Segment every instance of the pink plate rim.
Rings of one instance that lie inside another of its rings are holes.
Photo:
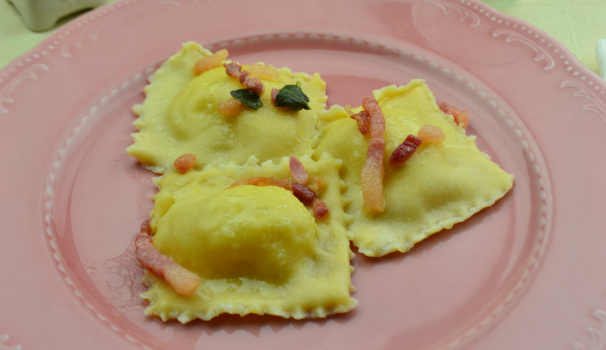
[[[599,90],[606,91],[606,84],[594,73],[584,66],[561,44],[540,30],[508,15],[504,14],[477,0],[456,1],[440,0],[421,0],[441,7],[445,15],[459,15],[462,22],[473,27],[477,18],[490,20],[503,25],[507,31],[495,31],[493,35],[496,38],[502,35],[506,42],[516,41],[536,52],[534,61],[545,70],[552,69],[560,62],[565,62],[566,70],[574,80],[568,80],[560,85],[560,88],[571,87],[579,90],[572,96],[590,100],[593,104],[584,105],[583,109],[603,116],[606,111],[605,103],[591,91]],[[102,21],[105,13],[126,11],[130,6],[153,6],[155,1],[124,0],[117,3],[108,5],[93,11],[72,22],[48,38],[38,46],[14,61],[0,71],[0,118],[10,113],[11,107],[19,102],[11,97],[14,89],[27,79],[35,80],[59,59],[71,56],[69,45],[61,45],[77,36],[93,21]],[[68,272],[62,270],[60,257],[55,257],[60,274],[75,295],[82,298],[70,277]],[[589,332],[597,335],[592,340],[597,339],[593,347],[587,349],[604,349],[604,343],[600,341],[606,332],[606,328]],[[593,314],[606,326],[606,318],[604,312],[596,308]],[[9,337],[0,328],[0,347],[3,347],[3,343],[10,344]],[[46,210],[45,204],[50,193],[42,191],[41,209]],[[80,36],[78,40],[70,43],[81,50],[80,42],[84,38]],[[586,349],[582,343],[574,343],[575,349]],[[541,257],[547,241],[547,236],[542,250],[537,252],[537,257]],[[52,250],[54,250],[52,239],[47,242]],[[123,333],[108,324],[116,333]],[[91,311],[96,312],[94,307],[86,305]],[[122,334],[126,339],[131,340],[127,334]],[[164,2],[179,2],[175,0],[165,0]],[[528,279],[533,277],[529,274],[524,278]],[[499,312],[507,305],[501,305]],[[99,319],[104,320],[103,316],[98,314]],[[43,189],[48,186],[39,184]],[[536,265],[529,272],[534,272]],[[98,35],[97,31],[90,35]],[[586,324],[591,324],[589,318]],[[546,222],[547,227],[552,223]],[[82,299],[83,305],[87,301]],[[459,344],[452,344],[451,348]],[[550,230],[546,228],[547,235]],[[553,54],[557,54],[554,60]]]

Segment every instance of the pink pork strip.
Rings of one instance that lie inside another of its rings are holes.
[[[258,77],[254,77],[250,76],[250,72],[246,70],[242,71],[242,67],[238,64],[233,62],[229,64],[223,64],[226,70],[226,74],[233,77],[238,78],[239,82],[245,86],[248,90],[259,95],[263,95],[265,88],[263,83]]]
[[[295,180],[300,184],[306,185],[308,181],[309,178],[307,173],[302,163],[294,156],[289,158],[289,167],[292,175]]]
[[[366,211],[370,213],[384,212],[383,180],[384,174],[383,161],[385,146],[383,136],[385,128],[385,120],[381,109],[376,99],[367,97],[362,101],[363,108],[367,111],[370,116],[371,132],[371,138],[366,161],[361,173],[361,185]]]
[[[138,259],[144,267],[163,279],[174,288],[176,292],[182,295],[190,296],[195,292],[198,287],[201,279],[196,275],[175,262],[164,256],[152,245],[152,236],[142,233],[136,238],[135,245]]]
[[[328,213],[328,209],[325,203],[317,199],[315,199],[313,203],[313,209],[314,217],[318,220],[319,220],[325,217]]]
[[[367,134],[370,128],[370,117],[367,111],[361,111],[360,113],[349,116],[353,119],[357,120],[358,124],[358,129],[363,135]]]
[[[195,166],[196,160],[196,158],[194,154],[184,154],[176,159],[173,165],[178,172],[182,174],[186,173],[188,170]]]
[[[230,76],[238,78],[242,68],[238,63],[232,62],[233,63],[225,64],[224,62],[224,66],[226,70],[226,74]]]

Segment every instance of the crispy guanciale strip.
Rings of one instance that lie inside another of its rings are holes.
[[[184,154],[176,159],[174,163],[174,167],[179,173],[183,174],[193,167],[194,166],[196,162],[196,158],[194,154]]]
[[[261,96],[265,92],[265,88],[261,80],[257,77],[255,77],[249,76],[243,83],[248,90]]]
[[[328,213],[328,209],[325,203],[317,199],[313,201],[313,209],[314,217],[319,220],[320,219],[324,218]]]
[[[382,191],[383,187],[382,181],[384,176],[383,159],[385,144],[383,138],[378,138],[374,139],[371,139],[367,155],[367,159],[361,172],[361,187],[366,211],[370,213],[384,212],[384,199]]]
[[[240,179],[233,183],[229,188],[240,186],[248,185],[259,186],[274,186],[281,187],[289,191],[293,192],[292,186],[290,182],[286,180],[282,180],[271,177],[253,177],[251,178],[246,178]]]
[[[150,218],[146,218],[142,223],[140,227],[140,233],[145,233],[143,234],[151,235],[152,232],[151,227],[151,220]]]
[[[420,146],[423,140],[411,134],[409,134],[401,145],[400,145],[395,149],[390,157],[390,163],[392,166],[405,164],[407,160],[411,157],[416,150],[418,146]]]
[[[353,119],[357,120],[358,124],[358,130],[364,135],[365,135],[369,132],[370,128],[370,117],[367,111],[361,111],[360,113],[349,116]]]
[[[235,99],[231,99],[227,101],[222,103],[219,103],[217,107],[218,108],[218,112],[224,115],[229,116],[234,116],[240,113],[244,108],[244,106],[239,100]]]
[[[460,125],[466,130],[468,126],[469,122],[469,116],[467,111],[465,110],[460,110],[455,107],[451,106],[446,103],[441,103],[439,107],[442,111],[446,114],[452,115],[456,124]]]
[[[226,74],[230,76],[238,78],[242,68],[238,63],[232,62],[228,64],[223,63],[226,70]]]
[[[381,109],[376,99],[370,97],[366,97],[363,101],[363,106],[364,110],[368,113],[370,117],[371,131],[371,138],[382,138],[385,130],[385,119]]]
[[[446,137],[444,131],[440,128],[435,126],[429,125],[425,125],[417,132],[417,137],[422,139],[424,143],[425,142],[437,144],[442,144]]]
[[[220,67],[224,60],[228,57],[229,53],[225,48],[216,52],[212,55],[201,59],[196,62],[194,68],[194,74],[199,75],[205,73],[205,72],[215,68]]]
[[[234,62],[228,64],[224,64],[226,70],[226,74],[233,77],[238,78],[239,82],[245,86],[248,90],[259,95],[263,95],[265,88],[261,80],[257,77],[250,76],[251,72],[247,70],[242,70],[242,67],[238,64]]]
[[[196,291],[200,282],[200,278],[195,274],[175,262],[167,257],[162,255],[152,244],[152,236],[142,233],[136,239],[135,243],[137,258],[145,268],[151,271],[172,286],[176,292],[183,295],[190,296]]]
[[[250,72],[246,70],[242,70],[237,77],[240,83],[243,84],[249,78],[250,74]]]
[[[370,115],[371,133],[371,138],[366,161],[361,172],[361,184],[366,212],[375,213],[384,211],[383,182],[384,173],[383,160],[385,145],[383,137],[385,126],[385,120],[381,109],[376,99],[369,97],[365,97],[362,104],[364,109]]]
[[[295,180],[300,184],[307,185],[307,184],[309,177],[303,165],[298,159],[297,157],[291,156],[289,160],[289,167],[292,175]]]
[[[272,104],[273,105],[275,106],[276,100],[277,95],[279,94],[280,90],[276,88],[272,88],[271,94],[271,98]]]
[[[317,198],[316,193],[308,187],[302,184],[296,183],[292,183],[293,195],[306,206],[311,206]]]

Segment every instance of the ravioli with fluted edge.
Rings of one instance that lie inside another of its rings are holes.
[[[361,191],[360,175],[366,159],[370,138],[358,132],[358,123],[347,114],[343,108],[336,106],[319,114],[323,127],[313,158],[318,160],[325,152],[337,159],[342,159],[343,163],[340,174],[347,185],[344,195],[352,201],[345,211],[353,217],[348,228],[353,234],[353,244],[366,256],[379,257],[395,251],[406,252],[416,243],[441,230],[451,228],[454,224],[464,221],[482,209],[490,206],[507,193],[513,186],[513,176],[507,173],[477,148],[474,136],[466,136],[464,129],[455,123],[452,116],[444,114],[437,106],[434,96],[423,80],[414,80],[404,87],[389,86],[373,92],[382,110],[386,121],[383,189],[385,204],[384,212],[371,215],[366,212]],[[393,151],[410,134],[415,135],[424,124],[441,128],[447,136],[442,144],[423,143],[403,167],[390,167],[389,158]]]
[[[149,169],[158,174],[164,173],[178,157],[184,154],[194,154],[197,160],[195,168],[199,170],[208,165],[218,165],[232,162],[242,165],[253,154],[262,162],[269,160],[279,162],[282,157],[309,155],[313,154],[312,145],[318,137],[316,111],[324,109],[326,104],[325,83],[317,73],[310,77],[307,73],[294,73],[288,68],[277,69],[277,81],[260,77],[267,90],[261,97],[263,106],[257,110],[247,108],[235,117],[219,113],[217,105],[232,98],[229,92],[243,87],[238,80],[227,75],[223,65],[196,76],[192,70],[198,60],[212,54],[194,42],[184,43],[180,52],[168,59],[150,78],[150,84],[145,87],[146,98],[143,104],[134,106],[132,111],[140,117],[133,123],[139,132],[133,135],[135,143],[126,150]],[[309,98],[310,110],[295,112],[289,109],[276,107],[271,103],[271,89],[301,82],[301,86]],[[243,65],[244,70],[250,66]]]
[[[196,318],[208,320],[222,313],[240,314],[267,314],[298,319],[306,317],[322,317],[351,310],[358,302],[349,295],[355,290],[351,282],[352,267],[349,260],[354,257],[349,245],[350,233],[344,228],[349,216],[343,212],[342,191],[346,186],[339,176],[341,163],[326,154],[314,161],[307,155],[299,159],[311,178],[317,177],[326,180],[317,195],[329,208],[329,216],[317,222],[310,211],[289,191],[276,186],[259,187],[250,185],[228,188],[238,179],[256,177],[290,178],[289,159],[284,157],[277,165],[270,161],[260,164],[254,156],[241,166],[232,162],[218,167],[208,166],[203,171],[190,171],[184,174],[168,171],[165,175],[154,180],[159,189],[151,215],[151,228],[155,233],[153,244],[161,253],[200,277],[201,281],[196,291],[190,296],[180,295],[162,279],[149,271],[145,272],[144,281],[150,288],[140,295],[150,303],[144,313],[160,317],[164,321],[175,318],[184,323]]]

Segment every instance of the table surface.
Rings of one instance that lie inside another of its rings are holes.
[[[597,62],[595,52],[595,47],[598,40],[606,37],[606,0],[518,0],[512,4],[499,8],[499,10],[529,23],[541,29],[559,41],[565,46],[588,68],[597,73]],[[0,69],[35,46],[68,22],[78,16],[70,16],[62,20],[51,30],[44,32],[33,32],[28,29],[17,11],[10,3],[4,0],[0,0],[0,54]],[[119,0],[106,0],[106,3],[112,3]]]

